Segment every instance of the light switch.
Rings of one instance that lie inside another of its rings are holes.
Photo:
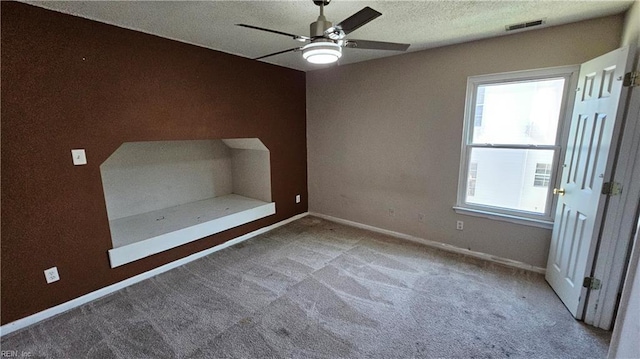
[[[72,154],[73,164],[77,166],[78,165],[86,165],[87,161],[85,151],[84,149],[72,149],[71,152]]]

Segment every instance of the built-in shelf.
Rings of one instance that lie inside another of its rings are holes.
[[[111,267],[117,267],[256,220],[275,214],[275,203],[271,202],[270,163],[270,152],[259,139],[253,138],[234,139],[182,141],[133,142],[123,144],[100,166],[113,248],[108,251]]]
[[[175,206],[155,211],[109,221],[114,248],[109,251],[109,256],[112,267],[116,267],[193,241],[274,214],[275,210],[275,204],[253,199],[233,194]]]

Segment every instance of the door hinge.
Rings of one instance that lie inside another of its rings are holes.
[[[588,288],[593,290],[597,290],[601,288],[601,282],[600,280],[593,277],[585,277],[583,281],[583,287]]]
[[[615,182],[605,182],[603,185],[601,194],[612,196],[618,195],[622,193],[623,187],[621,183]]]
[[[631,87],[640,86],[640,71],[631,71],[633,72],[626,73],[624,77],[623,84],[623,86],[627,87]]]

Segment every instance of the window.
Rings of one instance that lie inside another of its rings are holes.
[[[537,163],[534,177],[534,181],[533,186],[538,187],[548,187],[550,182],[551,174],[551,163]]]
[[[555,203],[551,190],[557,176],[557,165],[563,146],[563,123],[569,113],[567,103],[572,99],[568,90],[572,85],[572,74],[577,72],[577,67],[558,68],[470,77],[467,84],[467,100],[457,203],[454,208],[460,213],[481,215],[535,225],[550,226]]]

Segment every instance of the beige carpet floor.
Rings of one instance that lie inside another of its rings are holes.
[[[185,265],[38,324],[2,338],[2,349],[29,353],[34,357],[63,358],[602,358],[606,356],[610,333],[593,328],[574,320],[540,275],[440,251],[412,243],[310,217],[306,217],[270,232]]]

